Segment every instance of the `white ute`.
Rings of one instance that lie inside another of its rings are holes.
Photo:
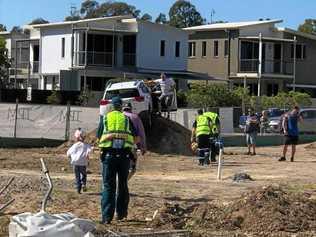
[[[116,96],[118,96],[122,99],[123,103],[131,103],[133,112],[139,115],[143,122],[145,128],[150,129],[152,122],[151,116],[152,110],[152,102],[151,91],[145,84],[141,79],[136,81],[114,82],[110,82],[107,86],[104,93],[102,100],[100,102],[100,115],[104,114],[105,108],[107,104],[111,103],[111,99]]]

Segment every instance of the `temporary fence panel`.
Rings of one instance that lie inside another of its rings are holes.
[[[77,128],[81,128],[88,132],[97,128],[99,121],[99,108],[72,107],[45,105],[39,105],[17,104],[0,104],[0,137],[36,138],[45,138],[62,140],[72,135]]]

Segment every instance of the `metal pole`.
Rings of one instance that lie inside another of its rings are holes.
[[[242,102],[242,112],[244,116],[246,114],[245,103],[245,98],[243,95]],[[246,91],[247,87],[247,76],[245,76],[244,79],[243,83],[244,87],[244,91]]]
[[[14,138],[16,138],[17,127],[17,123],[18,115],[17,117],[18,113],[18,105],[19,101],[17,97],[16,100],[16,104],[15,113],[15,117],[14,132]]]
[[[217,176],[217,180],[221,180],[222,178],[222,160],[223,150],[221,147],[220,149],[218,161],[218,169]]]
[[[14,80],[14,88],[17,89],[17,40],[15,40],[15,73],[14,77],[15,75]]]
[[[87,28],[85,32],[85,60],[84,75],[84,93],[86,90],[87,79],[86,76],[86,70],[88,62],[87,61],[88,55],[86,54],[88,54],[87,50],[88,42],[88,34],[89,28]]]
[[[70,108],[71,110],[70,106],[70,102],[68,100],[67,104],[66,115],[66,120],[65,135],[65,140],[68,141],[70,136]]]
[[[46,177],[48,181],[49,187],[48,191],[47,192],[44,197],[43,201],[42,202],[41,212],[45,212],[48,199],[50,196],[52,192],[53,188],[53,186],[51,178],[49,174],[49,172],[47,168],[43,159],[42,157],[40,160],[41,161],[42,169],[42,170]]]
[[[115,22],[114,20],[113,27],[113,35],[112,42],[113,40],[112,45],[112,68],[114,68],[114,62],[115,58],[114,54],[115,48]]]
[[[261,84],[262,68],[262,33],[260,33],[259,36],[259,56],[258,73],[258,91],[257,96],[260,97],[261,93]]]
[[[293,51],[294,49],[293,56],[293,91],[297,90],[296,89],[296,53],[297,41],[296,36],[294,36],[294,40]]]

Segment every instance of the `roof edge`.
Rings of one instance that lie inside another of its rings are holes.
[[[307,38],[314,40],[316,40],[316,34],[311,34],[302,32],[292,29],[284,27],[278,27],[277,30],[283,32],[294,34],[302,37]]]

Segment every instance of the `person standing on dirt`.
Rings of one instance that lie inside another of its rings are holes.
[[[101,223],[110,224],[113,219],[115,211],[116,209],[117,220],[121,220],[127,217],[129,200],[128,178],[130,163],[130,159],[132,155],[132,150],[137,140],[135,129],[130,119],[121,112],[122,106],[122,101],[120,97],[112,98],[113,111],[104,116],[103,126],[99,126],[98,134],[102,134],[99,138],[99,146],[102,152],[101,156],[102,168],[103,188],[101,202],[101,208],[102,218]],[[118,184],[117,193],[116,195],[117,180],[118,178]]]
[[[143,156],[146,152],[147,148],[146,147],[146,139],[145,130],[142,121],[139,116],[135,113],[132,112],[132,104],[130,103],[126,103],[128,104],[123,105],[123,111],[124,115],[128,117],[134,125],[136,136],[139,137],[139,141],[136,145],[135,149],[133,151],[133,156],[131,159],[129,180],[136,172],[137,154],[136,150],[140,150]]]
[[[300,115],[300,108],[296,105],[292,110],[291,112],[287,113],[283,116],[282,123],[283,124],[281,124],[284,136],[284,141],[283,152],[282,157],[278,160],[281,161],[286,161],[286,157],[288,146],[291,145],[292,149],[290,161],[294,163],[294,158],[296,151],[296,146],[298,142],[299,138],[299,134],[298,123],[302,121],[302,117]]]
[[[163,73],[162,72],[160,79],[154,81],[160,85],[161,93],[160,97],[158,99],[158,112],[161,113],[162,109],[162,103],[164,103],[167,109],[169,116],[169,110],[172,103],[175,86],[175,83],[173,79],[171,78],[167,78],[165,74]]]
[[[204,115],[203,116],[203,111],[204,110],[200,109],[197,111],[198,115],[196,119],[193,124],[191,139],[191,143],[196,141],[198,144],[198,155],[200,159],[199,160],[199,165],[209,165],[209,161],[208,157],[205,157],[205,151],[206,149],[210,149],[210,137],[212,125],[212,122],[210,118]],[[201,158],[204,157],[204,159]]]
[[[256,139],[259,128],[259,122],[257,117],[253,109],[249,109],[248,111],[248,115],[246,121],[245,131],[246,135],[246,139],[248,150],[247,155],[256,155]],[[253,152],[251,154],[251,147]]]
[[[68,150],[67,153],[67,158],[68,156],[71,160],[71,165],[73,165],[73,167],[75,175],[77,192],[80,194],[82,189],[83,193],[84,192],[86,191],[87,173],[87,167],[88,163],[89,155],[92,150],[91,146],[88,144],[84,143],[84,133],[82,129],[78,128],[75,133],[74,135],[76,142],[76,143],[71,146]]]
[[[214,112],[206,112],[202,114],[210,118],[212,123],[210,137],[210,146],[211,158],[211,162],[216,162],[216,154],[219,152],[215,144],[216,143],[216,139],[219,137],[220,131],[220,120],[218,114]]]

